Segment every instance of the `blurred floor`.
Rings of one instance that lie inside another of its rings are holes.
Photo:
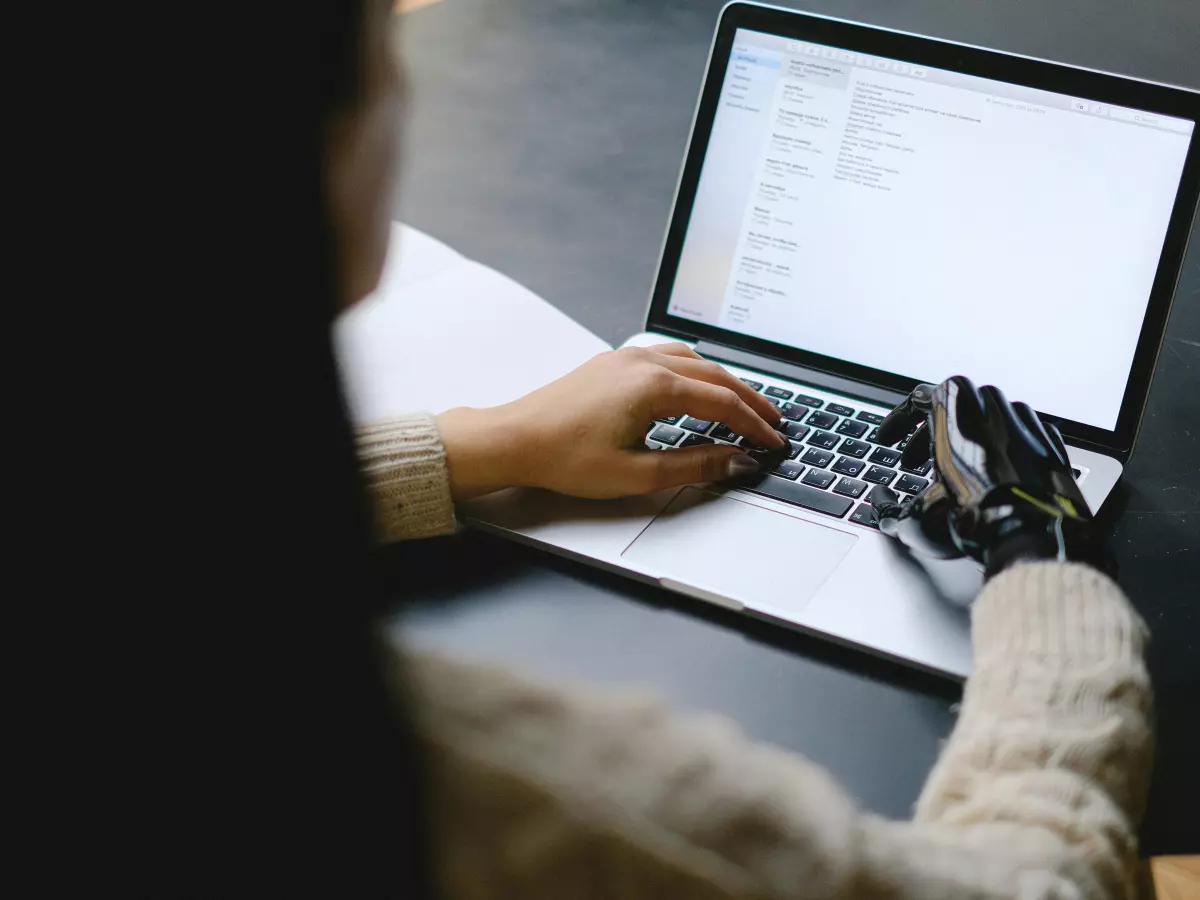
[[[1200,900],[1200,856],[1156,857],[1151,863],[1156,893],[1158,900]]]

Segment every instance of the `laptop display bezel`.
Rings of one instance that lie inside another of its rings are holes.
[[[1192,121],[1198,124],[1192,136],[1115,428],[1108,430],[1056,416],[1051,409],[1037,412],[1057,425],[1068,440],[1125,457],[1133,448],[1186,250],[1200,188],[1200,93],[1189,90],[795,11],[735,2],[724,9],[716,32],[647,315],[647,329],[689,340],[703,340],[893,391],[908,392],[919,380],[670,315],[667,310],[736,29],[742,28],[953,71]]]

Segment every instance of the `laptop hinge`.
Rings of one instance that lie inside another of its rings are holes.
[[[891,409],[905,399],[906,394],[791,363],[784,362],[716,343],[702,340],[696,344],[695,349],[702,356],[822,389],[871,402]]]

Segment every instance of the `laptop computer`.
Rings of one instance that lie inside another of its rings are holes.
[[[974,562],[920,560],[878,532],[871,510],[871,493],[880,484],[913,495],[927,485],[928,467],[902,468],[898,448],[878,445],[874,429],[914,385],[961,373],[1029,403],[1062,431],[1081,490],[1094,511],[1102,506],[1133,450],[1200,192],[1200,93],[1185,89],[805,13],[734,2],[720,14],[643,331],[626,344],[683,340],[776,401],[787,420],[792,456],[776,470],[733,485],[694,486],[621,501],[584,501],[536,491],[508,491],[471,502],[461,512],[470,524],[705,601],[820,635],[923,668],[965,677],[971,664],[967,605],[983,583]],[[739,442],[739,434],[681,413],[647,426],[647,446],[660,452],[707,441]]]

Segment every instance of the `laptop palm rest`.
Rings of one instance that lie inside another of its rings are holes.
[[[778,606],[785,592],[789,610],[796,612],[815,594],[858,540],[854,535],[696,488],[683,489],[623,553],[622,558],[648,574],[655,573],[666,588],[733,608],[763,604]],[[790,577],[788,573],[802,573],[802,577]]]

